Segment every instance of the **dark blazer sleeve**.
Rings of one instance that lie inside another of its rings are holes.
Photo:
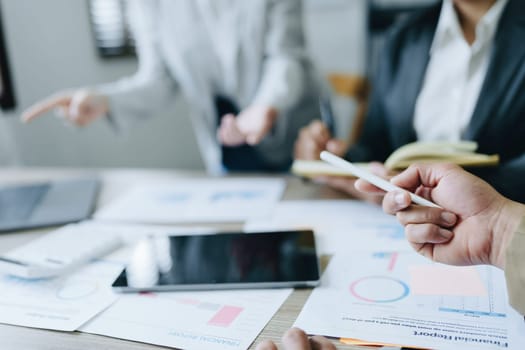
[[[379,77],[372,83],[373,88],[368,111],[363,130],[358,141],[346,154],[346,158],[352,161],[357,162],[379,161],[383,162],[393,150],[388,139],[387,127],[388,127],[382,102],[380,86],[381,86],[381,71],[385,69],[379,69],[377,76]]]
[[[373,75],[371,86],[372,90],[369,108],[362,133],[358,141],[347,153],[347,158],[353,161],[377,161],[384,162],[393,151],[403,145],[416,140],[416,133],[413,126],[413,117],[415,102],[421,87],[429,60],[429,51],[439,16],[441,4],[418,11],[418,12],[393,27],[386,35],[383,48],[378,60],[378,66]]]
[[[525,154],[520,156],[503,162],[496,168],[479,168],[471,170],[474,174],[482,178],[489,183],[500,193],[506,197],[525,204]]]
[[[368,110],[363,129],[358,141],[347,153],[346,158],[354,162],[383,161],[393,152],[393,148],[391,144],[387,130],[388,124],[384,107],[383,100],[385,94],[384,89],[388,82],[387,74],[391,74],[390,59],[394,54],[392,40],[396,40],[393,34],[388,35],[378,63],[378,68],[374,75],[374,78],[371,84],[372,89],[370,99],[368,103]]]
[[[508,198],[525,203],[525,63],[525,8],[522,1],[516,0],[510,0],[501,18],[496,35],[490,64],[473,115],[465,133],[464,138],[478,142],[480,153],[500,155],[500,164],[497,168],[477,169],[472,170],[475,174],[480,176]]]

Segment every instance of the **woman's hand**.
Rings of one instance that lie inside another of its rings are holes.
[[[339,156],[343,156],[346,152],[348,148],[347,143],[342,140],[333,138],[327,126],[321,120],[314,120],[307,126],[303,127],[300,131],[294,147],[294,158],[302,160],[319,160],[321,151],[326,150]]]
[[[72,92],[66,92],[57,94],[35,104],[22,113],[21,119],[24,123],[28,123],[48,112],[55,109],[66,121],[78,126],[84,126],[89,124],[107,114],[109,110],[109,104],[108,99],[105,95],[101,95],[87,90],[80,90]]]
[[[277,117],[277,110],[272,107],[260,106],[251,106],[243,110],[236,118],[233,114],[228,114],[222,117],[220,125],[217,134],[218,139],[223,145],[232,147],[239,146],[243,144],[256,145],[264,138],[272,127]]]

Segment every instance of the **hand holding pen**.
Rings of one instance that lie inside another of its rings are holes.
[[[308,160],[319,160],[320,153],[325,150],[340,156],[346,153],[348,146],[344,140],[334,138],[335,124],[335,120],[330,103],[328,98],[320,97],[320,108],[321,120],[314,120],[307,126],[302,128],[295,143],[295,151],[294,153],[295,159]]]

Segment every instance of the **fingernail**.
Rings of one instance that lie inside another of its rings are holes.
[[[453,235],[453,233],[451,231],[443,229],[440,229],[440,235],[447,241],[451,239]]]
[[[396,203],[401,205],[405,205],[405,197],[404,193],[398,192],[400,193],[395,194],[395,195],[394,199]]]
[[[453,225],[455,224],[457,219],[455,214],[448,212],[442,212],[441,214],[441,218],[448,224]]]

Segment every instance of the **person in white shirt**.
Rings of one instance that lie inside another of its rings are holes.
[[[32,106],[23,114],[22,119],[27,122],[52,109],[59,108],[71,123],[84,126],[106,115],[117,129],[122,129],[137,120],[147,118],[168,107],[179,91],[190,103],[195,111],[192,120],[200,148],[208,170],[216,173],[224,166],[229,170],[284,170],[292,160],[293,142],[298,130],[317,115],[316,100],[316,87],[304,47],[301,0],[130,0],[129,5],[129,18],[135,36],[139,63],[138,72],[133,76],[114,83],[57,94]]]
[[[472,170],[509,198],[525,202],[525,143],[523,137],[525,130],[525,68],[525,7],[520,0],[444,0],[436,5],[412,15],[389,33],[384,50],[379,60],[379,69],[374,75],[369,111],[359,141],[349,149],[342,140],[333,139],[323,123],[316,121],[302,130],[296,143],[295,156],[299,159],[318,159],[320,151],[326,149],[354,161],[361,162],[377,161],[375,172],[383,176],[387,173],[381,163],[397,148],[414,141],[448,141],[469,140],[478,142],[478,152],[488,154],[500,154],[500,167]],[[353,187],[354,180],[339,178],[325,178],[329,184],[361,198],[378,201],[382,198],[359,194]]]

